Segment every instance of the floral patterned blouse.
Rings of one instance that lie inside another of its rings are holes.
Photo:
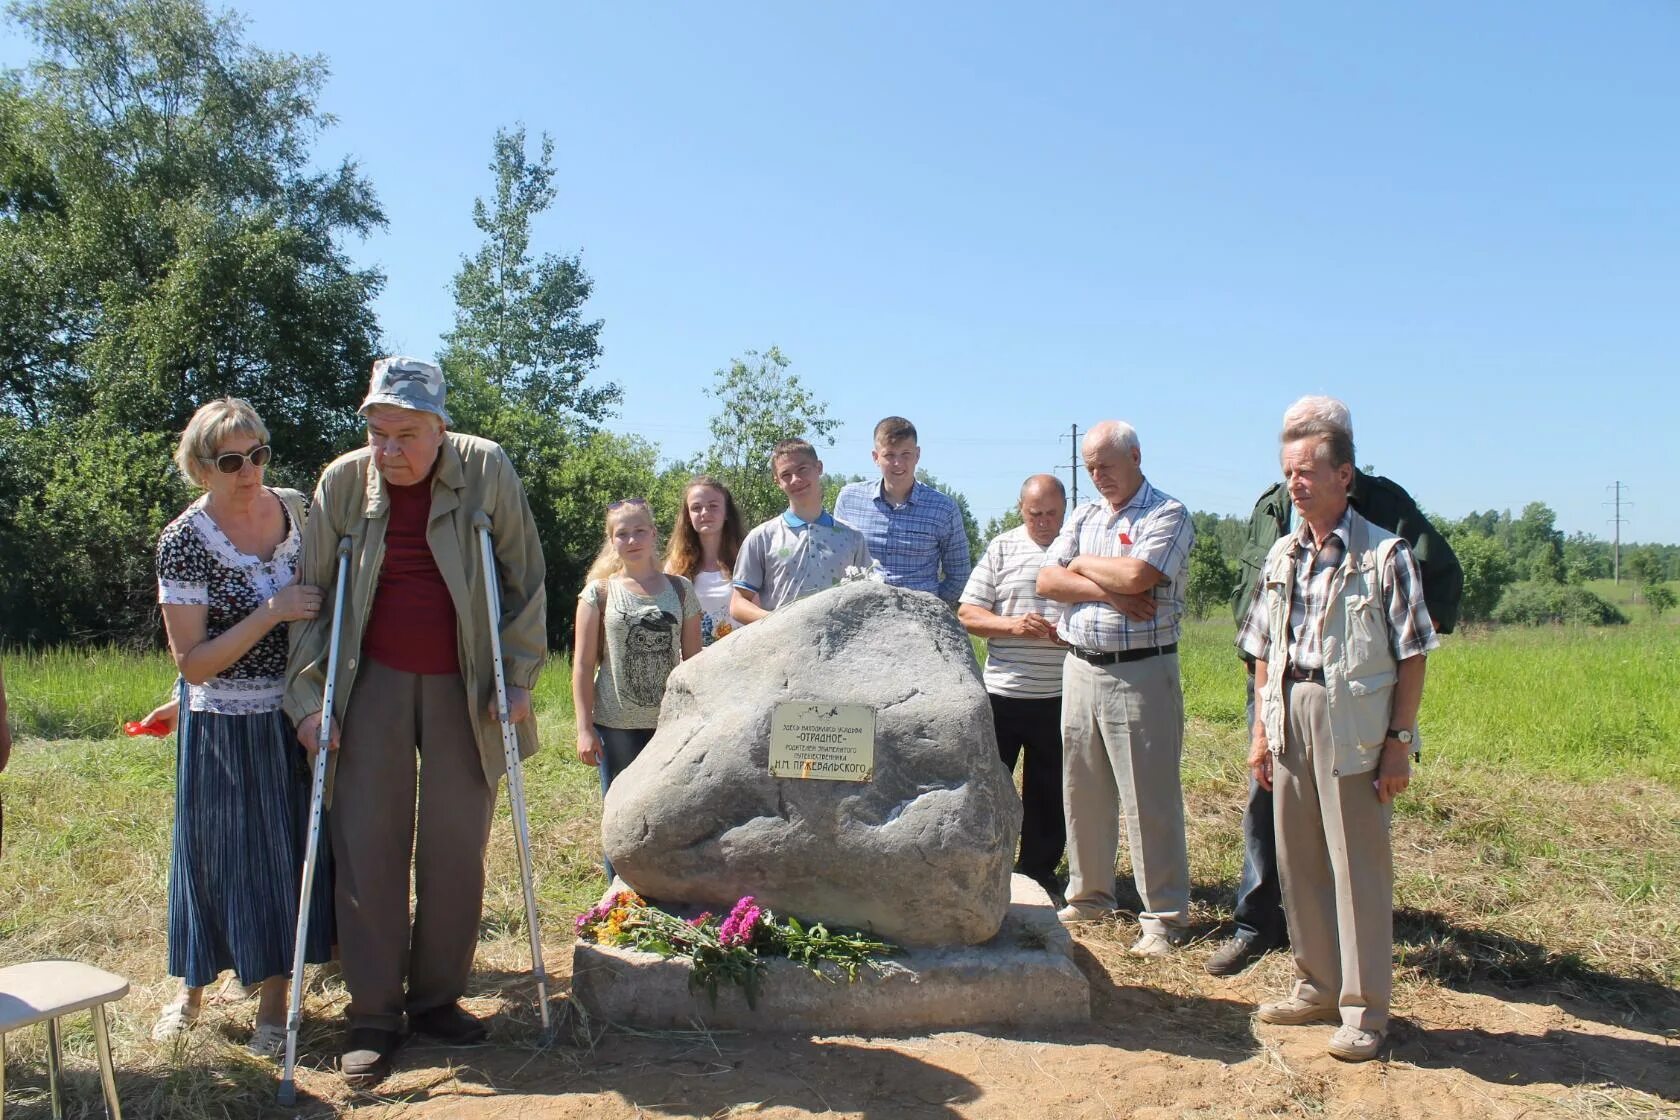
[[[239,551],[206,511],[207,496],[200,497],[162,531],[157,548],[159,604],[198,605],[207,607],[206,638],[214,638],[227,631],[295,579],[301,551],[301,530],[288,498],[301,504],[302,494],[269,488],[281,500],[286,534],[268,561]],[[267,713],[281,707],[288,649],[286,624],[276,625],[236,662],[202,685],[187,685],[189,709],[193,711],[235,715]]]

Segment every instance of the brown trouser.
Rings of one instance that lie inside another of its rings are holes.
[[[394,670],[369,660],[361,668],[345,718],[330,824],[336,875],[335,901],[343,976],[351,997],[348,1025],[398,1031],[404,1016],[455,1002],[464,992],[477,944],[484,881],[484,857],[496,792],[483,773],[463,684],[459,675],[421,675]],[[409,917],[409,867],[413,858],[415,901],[412,928]]]
[[[1190,882],[1180,770],[1184,720],[1179,663],[1177,653],[1102,667],[1091,665],[1070,653],[1065,659],[1062,703],[1063,793],[1070,876],[1066,897],[1069,903],[1114,908],[1120,820],[1123,815],[1135,883],[1143,905],[1138,921],[1143,932],[1173,939],[1181,937],[1188,923]]]
[[[1393,877],[1390,832],[1391,805],[1381,803],[1373,786],[1376,770],[1337,777],[1325,686],[1310,682],[1286,683],[1286,743],[1274,766],[1274,819],[1284,907],[1297,977],[1293,995],[1310,1002],[1338,1006],[1344,1025],[1377,1032],[1386,1030],[1392,986]]]

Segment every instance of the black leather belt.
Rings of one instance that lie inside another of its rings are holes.
[[[1176,653],[1177,642],[1162,646],[1118,651],[1103,652],[1089,651],[1075,647],[1070,650],[1074,655],[1091,664],[1099,666],[1143,660],[1151,657]]]
[[[1296,682],[1309,682],[1321,684],[1325,683],[1324,673],[1322,669],[1301,669],[1291,665],[1285,669],[1285,680]]]

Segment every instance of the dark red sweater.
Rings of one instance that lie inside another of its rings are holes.
[[[459,672],[456,619],[453,602],[426,539],[431,501],[432,479],[409,486],[386,485],[390,501],[383,562],[369,620],[363,639],[363,655],[395,670],[420,674],[446,674]]]

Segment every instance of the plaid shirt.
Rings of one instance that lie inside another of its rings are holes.
[[[1323,632],[1333,578],[1345,559],[1354,511],[1350,505],[1322,545],[1315,542],[1310,525],[1304,523],[1291,534],[1287,552],[1293,557],[1289,623],[1289,664],[1300,671],[1324,669]],[[1422,593],[1422,583],[1417,564],[1405,540],[1401,538],[1380,576],[1379,585],[1385,590],[1390,650],[1396,661],[1427,653],[1439,645]],[[1264,594],[1256,595],[1236,638],[1239,649],[1259,661],[1269,657],[1271,642]]]
[[[849,484],[842,489],[834,506],[834,518],[864,534],[870,554],[885,574],[887,584],[933,593],[950,604],[958,601],[971,570],[967,535],[958,505],[951,497],[921,482],[914,482],[906,500],[895,507],[885,499],[882,480]]]
[[[1074,512],[1049,550],[1045,561],[1067,566],[1079,555],[1135,558],[1143,561],[1168,577],[1149,591],[1158,609],[1152,621],[1133,621],[1106,602],[1092,601],[1066,605],[1058,625],[1058,635],[1069,644],[1095,653],[1165,646],[1179,641],[1188,561],[1195,537],[1191,519],[1183,504],[1155,488],[1145,479],[1129,500],[1117,510],[1110,510],[1105,500],[1088,503]]]

